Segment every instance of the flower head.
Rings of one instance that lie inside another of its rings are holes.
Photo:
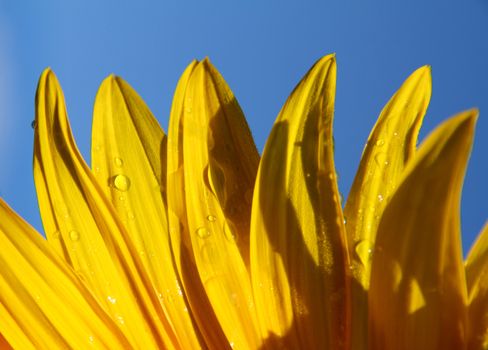
[[[46,348],[243,349],[279,348],[330,349],[477,349],[487,345],[488,233],[486,227],[464,263],[460,244],[459,205],[463,177],[471,146],[477,110],[466,111],[446,121],[417,148],[417,135],[431,95],[430,67],[415,70],[385,107],[368,139],[351,192],[343,209],[334,162],[332,130],[336,76],[336,58],[332,54],[319,60],[296,87],[279,114],[260,158],[240,107],[229,87],[208,60],[192,62],[182,75],[175,92],[167,137],[138,94],[120,77],[110,76],[101,84],[94,106],[91,169],[84,161],[75,144],[68,121],[63,94],[54,73],[48,69],[40,77],[36,99],[34,175],[46,240],[0,200],[0,346],[24,349]]]

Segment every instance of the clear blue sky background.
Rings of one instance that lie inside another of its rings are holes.
[[[425,64],[433,65],[433,97],[421,134],[422,138],[444,119],[459,111],[476,106],[481,110],[474,147],[463,191],[462,218],[464,249],[468,249],[487,218],[488,208],[488,168],[486,163],[488,148],[488,0],[438,1],[366,1],[362,0],[301,2],[273,1],[228,2],[124,1],[24,1],[0,0],[0,195],[36,228],[42,230],[32,178],[32,164],[34,97],[38,77],[45,67],[52,66],[63,87],[78,147],[89,162],[92,105],[97,89],[103,78],[112,73],[122,76],[139,92],[166,130],[173,91],[180,74],[192,59],[209,56],[233,89],[247,117],[258,147],[262,149],[275,118],[286,98],[300,78],[319,57],[332,52],[337,52],[338,70],[335,127],[336,163],[340,177],[340,189],[346,196],[351,185],[366,138],[384,104],[412,71]]]

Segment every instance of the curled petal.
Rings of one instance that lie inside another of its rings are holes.
[[[369,292],[369,345],[375,349],[464,349],[466,325],[466,300],[465,279],[460,240],[460,195],[467,160],[469,156],[477,113],[473,109],[452,118],[435,130],[422,145],[413,160],[408,164],[403,178],[385,210],[379,226],[373,256],[371,280]]]
[[[168,201],[171,233],[180,244],[173,248],[181,251],[180,259],[190,259],[191,265],[184,261],[178,262],[190,303],[195,312],[201,315],[203,310],[211,308],[215,317],[227,339],[227,345],[239,348],[259,348],[261,339],[258,330],[249,275],[247,270],[251,195],[259,158],[243,115],[232,93],[220,75],[207,59],[190,67],[189,76],[183,77],[177,90],[170,122],[170,138],[168,142]],[[211,344],[219,340],[210,338],[209,333],[215,333],[205,314],[205,319],[199,323]],[[194,280],[197,275],[198,283]]]
[[[418,132],[430,100],[431,92],[431,71],[429,66],[424,66],[415,71],[405,82],[384,108],[373,130],[370,135],[362,156],[361,162],[345,206],[344,212],[348,237],[349,252],[351,259],[351,270],[354,281],[352,285],[352,344],[354,349],[367,348],[367,321],[368,317],[367,306],[367,292],[369,287],[371,268],[371,252],[374,247],[377,229],[383,211],[402,176],[405,166],[415,153]]]
[[[165,202],[166,174],[166,136],[156,120],[143,101],[131,87],[119,77],[110,76],[102,84],[97,95],[94,110],[92,145],[92,166],[94,174],[106,196],[110,199],[125,226],[156,291],[166,316],[171,323],[177,336],[179,347],[187,349],[201,348],[198,329],[194,327],[191,315],[174,263],[168,230],[167,211]],[[127,188],[121,186],[123,178],[127,179]]]
[[[294,90],[279,115],[264,150],[257,178],[253,201],[251,228],[251,270],[256,305],[263,334],[269,338],[270,347],[278,346],[275,342],[286,344],[289,348],[336,349],[347,348],[349,320],[348,301],[349,288],[347,284],[346,271],[349,265],[347,253],[344,223],[337,185],[333,157],[332,122],[334,105],[336,70],[335,56],[331,55],[319,60]]]

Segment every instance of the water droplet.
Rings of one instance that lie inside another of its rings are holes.
[[[332,172],[330,172],[328,173],[328,177],[330,180],[334,180],[335,176],[336,175]]]
[[[117,168],[118,167],[122,167],[123,165],[123,160],[121,158],[117,157],[114,158],[114,162]]]
[[[209,165],[205,168],[204,179],[207,186],[218,198],[224,202],[226,201],[225,195],[225,178],[224,171],[220,165],[214,161],[211,161]]]
[[[60,237],[60,231],[57,230],[55,231],[51,234],[52,238],[57,239],[61,238]]]
[[[207,215],[206,219],[210,222],[212,222],[216,221],[216,217],[213,215]]]
[[[36,128],[37,124],[36,120],[34,119],[31,123],[31,128],[34,129]]]
[[[98,143],[96,146],[95,144],[94,150],[98,152],[99,151],[101,150],[101,147]]]
[[[88,338],[88,339],[91,345],[92,344],[93,344],[95,340],[93,335],[90,335]]]
[[[130,188],[130,180],[127,176],[119,174],[114,177],[114,185],[117,190],[125,192]]]
[[[236,243],[237,239],[237,232],[235,227],[233,223],[227,220],[226,220],[223,227],[224,235],[228,241],[232,243]]]
[[[355,251],[359,259],[363,265],[364,266],[368,266],[371,260],[373,253],[373,244],[368,240],[360,240],[355,246]]]
[[[332,198],[334,202],[338,203],[340,202],[338,202],[339,200],[339,199],[337,195],[335,194],[333,194]]]
[[[126,200],[125,199],[125,197],[123,196],[119,196],[119,200],[122,201]]]
[[[131,211],[129,211],[127,215],[129,220],[134,220],[135,218],[135,216],[133,212]]]
[[[382,152],[375,154],[375,161],[378,166],[382,167],[388,165],[389,163],[387,159],[387,154],[383,152]]]
[[[382,194],[378,194],[378,201],[381,202],[385,199],[384,198]]]
[[[108,297],[107,295],[107,299],[111,304],[115,304],[117,301],[118,300],[114,297],[109,295]]]
[[[118,323],[122,325],[126,323],[125,322],[124,318],[120,315],[116,315],[116,319]]]
[[[73,241],[78,241],[80,239],[80,235],[78,231],[74,230],[71,230],[69,233],[69,238]]]
[[[100,171],[100,167],[98,166],[97,165],[94,169],[96,173],[99,173]]]
[[[196,233],[198,237],[203,239],[208,238],[211,234],[210,232],[207,228],[203,227],[199,227],[196,231]]]
[[[306,177],[309,178],[311,177],[311,174],[310,173],[306,173]]]
[[[380,147],[384,145],[385,143],[386,142],[382,139],[378,139],[375,144],[376,144],[376,146]]]
[[[345,226],[347,223],[347,219],[344,215],[343,222]]]

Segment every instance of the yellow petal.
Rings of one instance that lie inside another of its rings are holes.
[[[3,350],[8,343],[16,349],[91,348],[125,348],[131,346],[122,333],[93,297],[75,273],[52,250],[39,234],[15,213],[0,198],[0,264],[1,268],[0,273],[0,346]]]
[[[59,254],[81,275],[107,311],[133,344],[148,347],[166,346],[171,347],[177,344],[172,329],[165,316],[138,254],[115,211],[85,163],[76,147],[70,130],[61,89],[54,74],[48,69],[41,75],[36,100],[36,126],[34,157],[34,176],[42,219],[48,239]],[[120,178],[118,186],[129,185],[129,179]],[[106,179],[114,181],[118,179]]]
[[[472,142],[477,111],[472,110],[451,118],[432,133],[420,148],[412,161],[408,164],[403,177],[385,210],[379,226],[373,258],[369,298],[369,345],[375,349],[464,349],[466,325],[466,299],[465,280],[460,238],[460,197],[463,177]]]
[[[172,202],[177,196],[168,194],[168,204],[170,212],[179,212],[178,207],[185,207],[184,212],[179,215],[181,230],[178,234],[183,246],[173,249],[185,249],[186,258],[192,259],[197,270],[192,272],[181,271],[192,307],[200,307],[199,301],[205,293],[230,346],[238,348],[259,348],[261,339],[257,331],[257,324],[250,281],[245,262],[249,238],[250,202],[242,199],[246,197],[250,200],[259,158],[243,115],[233,95],[222,78],[207,59],[195,65],[187,82],[183,98],[175,97],[175,103],[183,104],[178,114],[172,112],[170,124],[170,134],[168,158],[180,158],[182,169],[168,167],[168,180],[177,175],[180,187],[168,185],[168,191],[179,191],[185,195],[178,204]],[[200,280],[200,285],[193,283],[189,288],[186,281],[196,275]],[[179,139],[172,141],[173,131]]]
[[[466,276],[468,296],[468,349],[483,349],[488,348],[488,223],[486,223],[476,242],[472,248],[466,260]]]
[[[347,254],[344,223],[337,185],[333,157],[332,124],[336,77],[335,57],[331,55],[320,59],[297,86],[280,113],[265,147],[258,173],[253,202],[251,228],[251,266],[256,305],[263,332],[269,338],[269,347],[285,345],[289,348],[318,349],[336,349],[347,348],[349,286],[347,285],[346,272],[349,265]]]
[[[168,231],[167,212],[163,197],[166,185],[166,136],[146,105],[133,89],[119,77],[110,76],[102,83],[95,101],[92,138],[92,166],[95,176],[106,196],[110,198],[121,219],[124,223],[155,288],[167,316],[173,326],[181,348],[192,349],[201,347],[198,334],[196,332],[174,264]],[[128,188],[120,187],[117,181],[121,176],[127,179]]]
[[[354,349],[367,348],[367,318],[367,291],[369,287],[371,268],[371,253],[375,243],[377,227],[384,209],[396,187],[401,177],[405,166],[415,152],[417,136],[431,96],[431,71],[429,66],[424,66],[413,73],[405,82],[384,108],[369,138],[363,153],[360,165],[344,210],[352,268],[351,272],[355,281],[352,285],[352,312],[354,316],[352,320],[352,345]]]
[[[182,75],[177,85],[173,100],[169,124],[167,151],[167,195],[169,230],[176,266],[186,293],[200,331],[204,337],[206,345],[211,349],[225,349],[230,348],[229,344],[218,321],[200,280],[195,264],[191,244],[188,235],[184,235],[187,213],[184,185],[184,160],[182,151],[183,147],[184,113],[184,103],[188,82],[198,62],[194,61],[187,68]]]

